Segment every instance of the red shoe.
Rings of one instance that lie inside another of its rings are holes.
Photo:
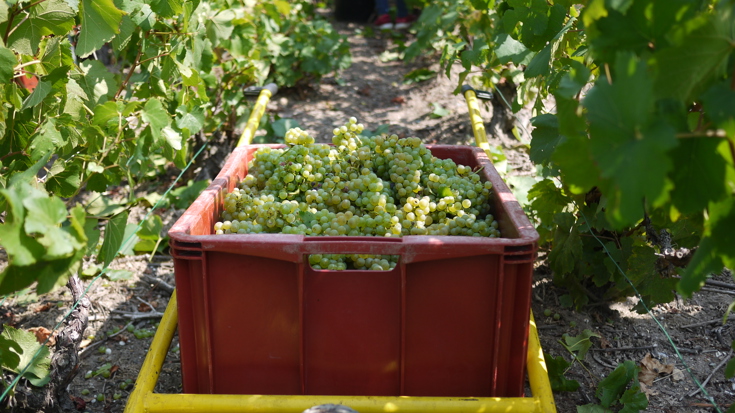
[[[417,21],[417,17],[414,15],[408,15],[404,17],[397,17],[395,25],[395,29],[400,30],[409,28],[413,22]]]
[[[394,26],[391,18],[389,14],[385,14],[378,16],[376,20],[372,23],[377,29],[382,30],[389,30],[393,29]]]

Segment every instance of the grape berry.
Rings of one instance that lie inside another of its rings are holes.
[[[248,175],[225,198],[221,220],[214,225],[215,234],[285,233],[312,236],[374,236],[397,237],[407,235],[455,235],[485,237],[499,237],[498,224],[488,209],[492,185],[469,167],[456,164],[453,160],[435,158],[418,138],[400,138],[395,135],[370,137],[360,136],[364,126],[351,117],[348,123],[334,130],[333,146],[314,143],[315,139],[299,128],[290,129],[284,137],[288,147],[284,149],[262,148],[256,151],[248,166]],[[344,270],[349,269],[388,270],[395,267],[398,257],[355,254],[315,254],[308,257],[313,269]]]

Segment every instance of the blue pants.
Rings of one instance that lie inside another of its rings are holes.
[[[389,13],[389,0],[376,0],[376,11],[378,16]],[[408,15],[408,11],[404,0],[395,0],[397,11],[397,17],[404,17]]]

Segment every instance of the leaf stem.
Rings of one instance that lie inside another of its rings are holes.
[[[14,68],[14,71],[19,71],[24,67],[36,64],[42,62],[39,60],[33,60],[19,65]]]
[[[7,154],[0,157],[0,161],[4,160],[5,158],[16,155],[21,154],[25,156],[29,156],[25,151],[21,150],[21,151],[12,152]]]
[[[166,52],[155,56],[141,61],[137,64],[141,65],[151,60],[157,59],[157,58],[170,55],[170,52]]]
[[[708,137],[723,138],[727,138],[727,135],[725,131],[721,129],[714,130],[708,130],[689,132],[684,132],[678,133],[674,136],[679,139],[687,138]]]

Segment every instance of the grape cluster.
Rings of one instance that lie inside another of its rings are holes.
[[[499,237],[498,225],[489,209],[492,185],[469,167],[456,164],[452,159],[438,159],[416,138],[400,138],[396,135],[368,137],[360,136],[364,126],[351,117],[347,124],[333,130],[333,146],[313,143],[315,139],[299,128],[290,129],[285,136],[287,149],[262,148],[255,152],[248,166],[248,175],[225,198],[221,220],[214,225],[215,234],[282,233],[315,236],[377,236],[396,237],[406,235],[456,235],[486,237]],[[358,269],[387,270],[395,267],[398,258],[394,256],[316,254],[309,257],[310,264],[317,269]]]

